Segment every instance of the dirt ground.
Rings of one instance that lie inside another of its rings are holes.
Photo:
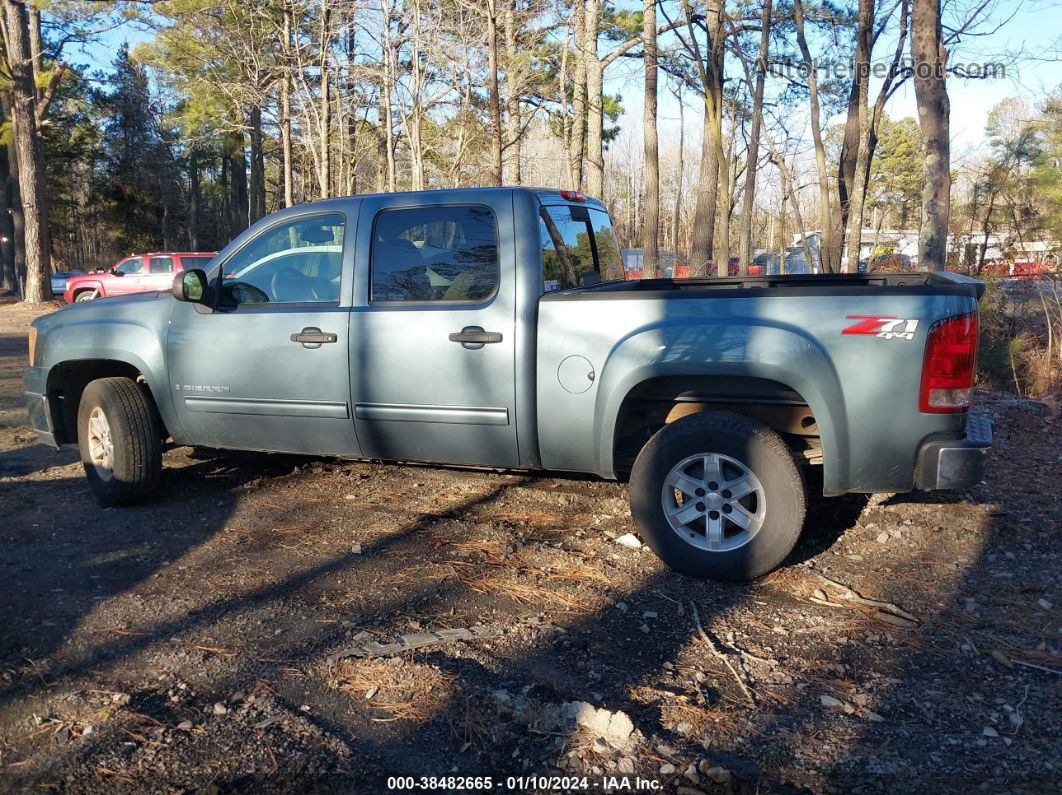
[[[30,310],[0,305],[0,791],[389,791],[388,777],[492,776],[494,790],[557,791],[575,781],[519,781],[518,776],[586,776],[585,787],[600,792],[625,777],[659,785],[658,792],[1059,792],[1062,778],[1062,436],[1059,421],[1042,405],[1008,396],[981,394],[978,411],[993,416],[997,445],[985,481],[967,493],[813,499],[802,542],[779,572],[749,586],[723,586],[669,573],[648,550],[614,540],[633,531],[624,485],[593,480],[243,454],[166,453],[163,497],[153,504],[129,509],[100,509],[71,450],[45,449],[27,428],[20,396]]]

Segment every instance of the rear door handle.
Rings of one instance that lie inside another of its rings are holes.
[[[471,350],[482,348],[484,344],[488,344],[499,343],[503,341],[503,335],[499,332],[489,332],[478,326],[465,326],[461,332],[449,333],[449,341],[461,343],[466,348]]]
[[[321,344],[330,343],[335,343],[339,340],[337,334],[329,332],[324,332],[320,329],[316,327],[306,327],[301,332],[290,334],[290,340],[294,342],[300,343],[306,348],[312,349],[319,348]]]

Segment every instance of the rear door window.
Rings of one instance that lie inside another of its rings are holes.
[[[499,278],[497,219],[488,207],[473,205],[390,209],[381,211],[375,218],[371,256],[371,303],[422,302],[457,303],[485,303],[496,294]]]
[[[149,272],[152,274],[167,274],[173,272],[173,258],[169,256],[156,256],[149,259]]]

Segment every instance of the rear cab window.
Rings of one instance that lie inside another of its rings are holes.
[[[622,260],[610,217],[607,212],[598,208],[564,204],[540,207],[540,232],[544,286],[546,291],[593,285],[605,280],[622,279]]]

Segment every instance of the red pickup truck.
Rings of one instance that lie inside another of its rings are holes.
[[[78,302],[134,293],[171,290],[174,274],[181,271],[202,268],[215,256],[216,252],[156,252],[132,255],[121,260],[108,270],[81,275],[68,279],[64,299],[66,303]]]

